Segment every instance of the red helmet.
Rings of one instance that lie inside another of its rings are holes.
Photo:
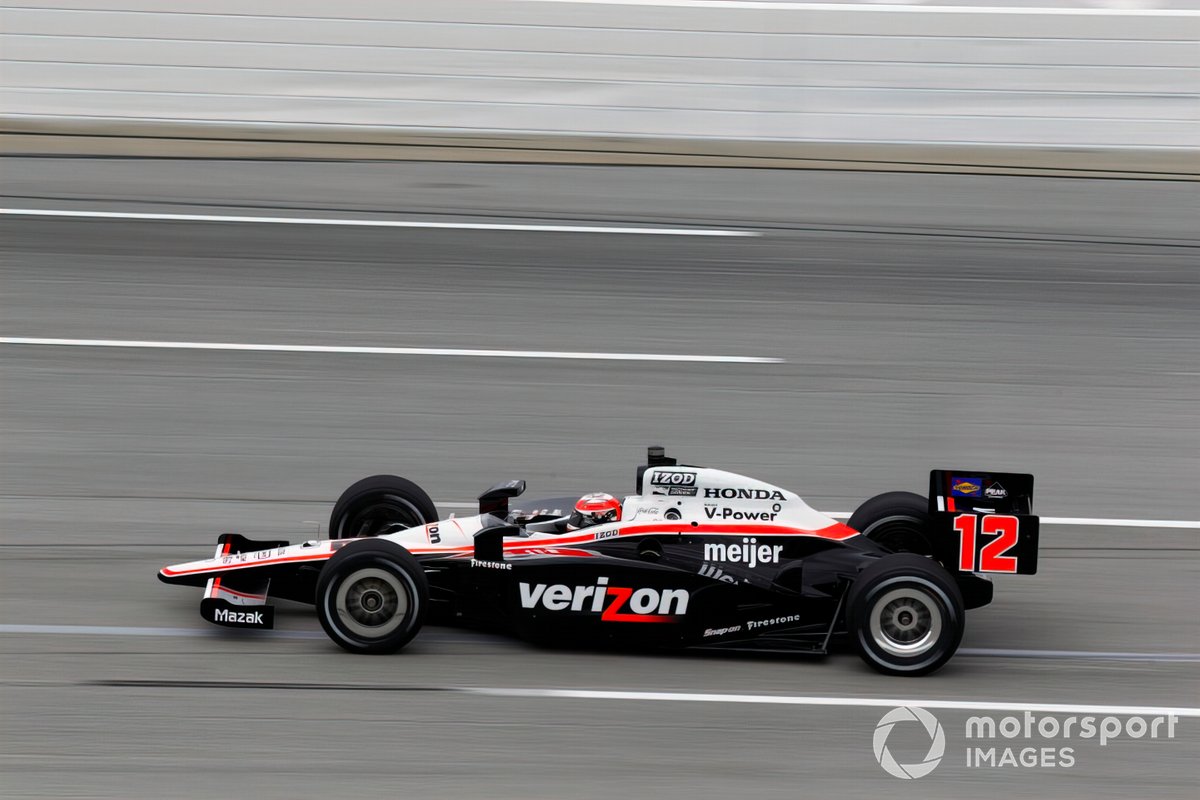
[[[583,496],[577,501],[574,512],[571,516],[569,522],[570,526],[577,529],[605,523],[618,522],[621,518],[622,507],[619,500],[614,496],[604,493],[594,493]]]

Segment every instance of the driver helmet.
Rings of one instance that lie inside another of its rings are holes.
[[[569,520],[569,528],[578,529],[606,523],[610,523],[620,521],[622,510],[621,502],[615,497],[606,493],[593,493],[582,496],[576,503],[574,511]]]

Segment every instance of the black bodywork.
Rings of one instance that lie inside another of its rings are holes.
[[[824,652],[833,638],[844,633],[844,606],[848,588],[864,567],[890,551],[860,535],[840,541],[804,536],[756,536],[752,548],[771,548],[774,562],[745,564],[722,562],[719,568],[706,559],[706,547],[729,547],[729,537],[690,533],[683,523],[677,533],[621,537],[561,549],[571,552],[557,555],[552,545],[529,555],[504,556],[502,542],[522,535],[522,524],[551,517],[561,508],[570,508],[571,497],[525,502],[525,506],[549,511],[534,518],[506,509],[492,491],[481,497],[481,506],[497,517],[496,526],[477,535],[475,557],[467,560],[418,555],[430,584],[433,622],[507,631],[540,643],[609,643],[668,648],[703,646],[753,650]],[[984,576],[954,572],[966,609],[987,605],[992,599],[992,582]],[[676,602],[664,608],[661,599],[666,592],[687,593],[684,613],[642,613],[656,595],[661,600],[656,611],[679,612],[685,594],[670,595]],[[572,596],[565,608],[553,608],[567,601],[545,602],[552,587],[566,587]],[[579,591],[603,586],[603,599],[597,604],[593,590],[578,604],[574,598]]]

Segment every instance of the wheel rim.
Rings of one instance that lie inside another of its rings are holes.
[[[350,514],[344,515],[334,538],[355,538],[379,536],[385,533],[415,527],[426,523],[417,507],[403,498],[389,495],[369,504]]]
[[[379,639],[392,633],[404,623],[409,614],[410,602],[408,589],[397,575],[383,569],[372,567],[357,570],[351,573],[338,585],[334,599],[335,612],[340,623],[347,632],[364,639]]]
[[[939,640],[943,626],[943,616],[940,606],[934,597],[924,590],[914,587],[892,589],[879,597],[872,606],[870,618],[870,629],[872,638],[877,647],[893,655],[904,657],[920,656],[932,649]]]

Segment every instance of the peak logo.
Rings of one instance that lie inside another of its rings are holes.
[[[1008,492],[1000,483],[993,483],[984,490],[984,496],[991,499],[1006,499],[1008,496]]]
[[[556,584],[556,585],[519,583],[520,603],[524,609],[542,608],[557,612],[566,611],[600,615],[600,620],[607,622],[638,622],[661,623],[674,622],[678,617],[686,614],[690,596],[688,590],[608,586],[608,577],[599,577],[593,586]]]

